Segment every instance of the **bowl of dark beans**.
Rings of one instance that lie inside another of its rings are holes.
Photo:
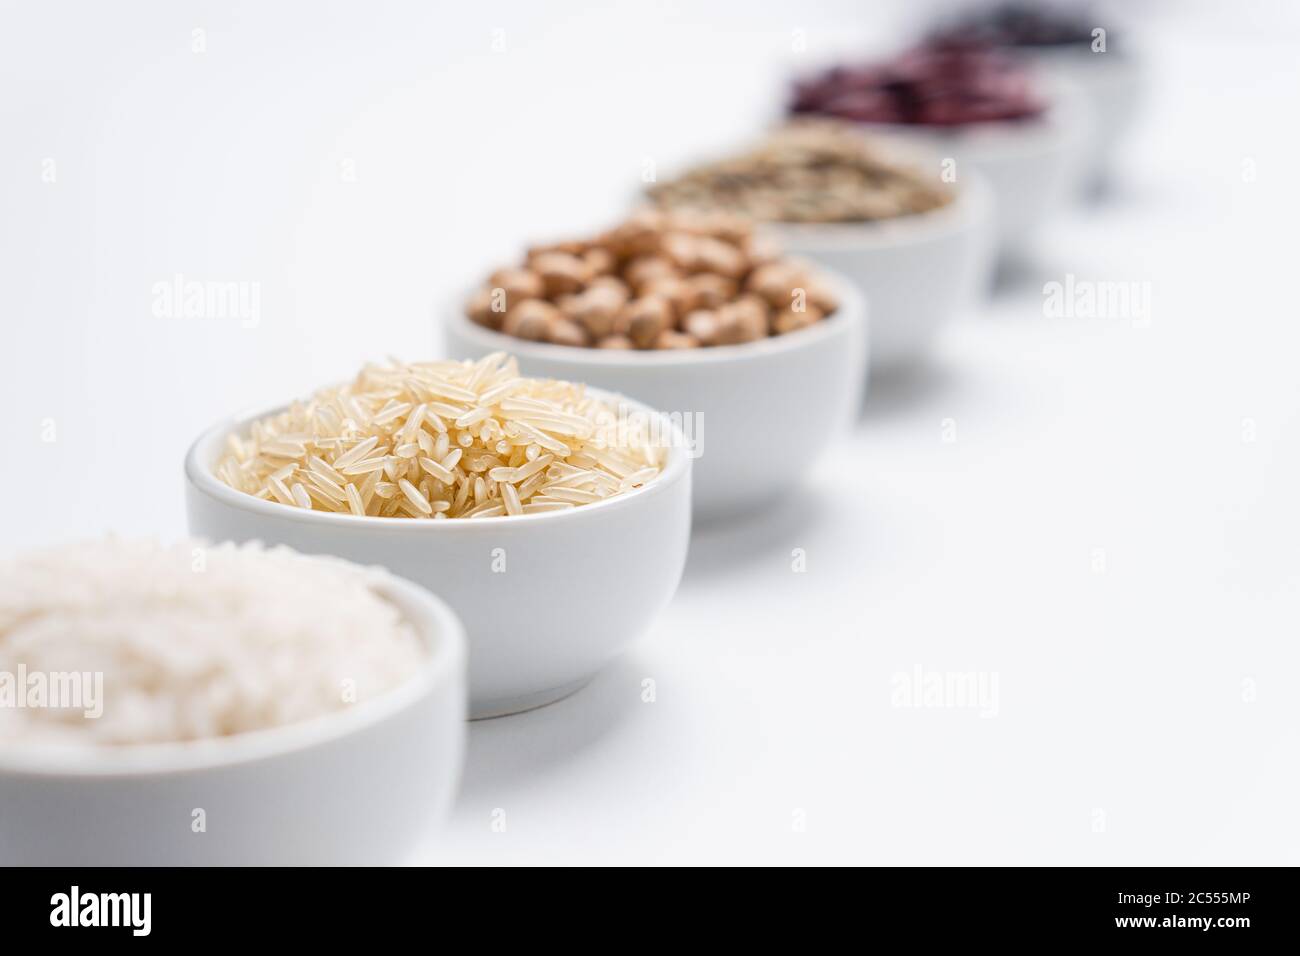
[[[923,45],[886,60],[838,65],[796,81],[788,109],[794,117],[827,117],[855,124],[864,131],[900,140],[940,156],[945,180],[960,185],[965,171],[973,171],[987,182],[993,194],[999,249],[1005,254],[1022,253],[1037,228],[1076,190],[1082,170],[1079,154],[1090,127],[1086,109],[1066,88],[1048,82],[1022,63],[995,50],[956,43]]]

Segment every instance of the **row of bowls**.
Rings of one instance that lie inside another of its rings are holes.
[[[957,160],[957,200],[940,210],[870,225],[790,225],[769,228],[789,252],[816,261],[830,271],[842,306],[833,316],[799,333],[736,346],[635,354],[527,343],[475,325],[454,301],[441,318],[448,352],[461,358],[509,349],[519,358],[523,373],[591,384],[641,414],[664,412],[690,415],[690,439],[671,413],[662,423],[675,436],[662,475],[638,491],[568,511],[472,521],[423,522],[306,512],[251,498],[222,484],[212,472],[227,435],[278,409],[256,411],[217,424],[197,439],[186,458],[187,508],[192,533],[213,539],[281,544],[387,569],[381,590],[417,626],[431,650],[425,668],[393,693],[347,714],[227,739],[84,754],[0,755],[0,862],[41,863],[384,863],[401,857],[425,825],[451,806],[465,745],[464,713],[481,719],[543,706],[576,691],[647,628],[675,591],[685,563],[692,525],[754,512],[800,481],[803,470],[850,424],[869,374],[918,360],[941,323],[958,313],[986,287],[997,256],[1014,254],[1058,205],[1074,192],[1104,146],[1079,103],[1066,96],[1041,120],[939,134],[910,130],[913,144]],[[794,436],[800,455],[769,455],[774,441]]]

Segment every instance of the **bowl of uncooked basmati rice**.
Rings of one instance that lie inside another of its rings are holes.
[[[423,588],[383,570],[251,543],[212,545],[197,539],[171,545],[110,539],[57,547],[0,563],[0,850],[5,863],[81,865],[308,864],[395,862],[447,813],[458,781],[465,737],[465,642],[461,624],[448,606]]]
[[[513,360],[497,352],[473,362],[390,363],[365,367],[354,380],[284,407],[222,421],[199,437],[185,460],[190,531],[207,538],[276,542],[306,553],[333,554],[361,564],[378,564],[439,594],[464,622],[469,642],[471,715],[499,716],[557,701],[581,687],[646,629],[674,593],[684,566],[690,531],[690,452],[676,422],[639,402],[569,382],[523,378]]]

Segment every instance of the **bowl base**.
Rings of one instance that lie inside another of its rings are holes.
[[[507,716],[522,713],[540,708],[567,698],[584,687],[593,679],[593,675],[559,687],[517,697],[471,702],[471,711],[469,719],[473,721]]]

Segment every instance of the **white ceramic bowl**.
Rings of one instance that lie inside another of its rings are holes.
[[[694,518],[698,523],[731,517],[761,507],[783,494],[797,494],[799,481],[814,459],[851,423],[859,407],[866,377],[865,304],[860,294],[844,279],[830,275],[841,308],[810,328],[745,344],[684,350],[626,351],[562,346],[521,340],[480,326],[465,316],[462,296],[446,307],[443,322],[446,348],[453,358],[475,358],[501,350],[516,355],[524,374],[581,382],[625,393],[665,412],[681,423],[696,458],[693,479]]]
[[[968,176],[949,205],[927,212],[878,222],[810,224],[800,223],[770,223],[761,227],[789,253],[813,261],[852,280],[870,303],[870,370],[880,371],[906,365],[919,357],[942,324],[972,304],[989,287],[995,243],[991,201],[987,187],[977,176]]]
[[[562,511],[515,516],[434,521],[370,517],[309,511],[255,498],[221,483],[211,471],[231,430],[245,433],[251,420],[279,410],[272,410],[217,424],[196,440],[185,461],[190,532],[213,539],[286,544],[302,552],[333,554],[361,564],[379,564],[443,597],[461,619],[468,637],[470,715],[476,718],[515,713],[558,700],[580,688],[639,635],[674,594],[684,566],[690,531],[691,461],[683,446],[670,447],[663,472],[645,486],[623,495]],[[614,395],[603,396],[641,415],[657,415],[653,410]],[[664,434],[681,437],[667,425]]]
[[[397,605],[425,641],[429,654],[420,670],[390,692],[347,711],[291,725],[212,740],[124,747],[0,749],[0,865],[319,865],[394,863],[449,809],[459,779],[465,740],[465,643],[461,625],[448,606],[422,588],[373,568],[377,591]],[[203,810],[204,833],[193,830],[196,810]]]
[[[1028,120],[974,124],[950,129],[899,124],[859,124],[861,129],[875,136],[887,136],[912,147],[922,148],[942,158],[955,160],[957,185],[963,185],[963,170],[972,169],[987,185],[992,194],[998,251],[1005,258],[1022,257],[1031,247],[1036,231],[1080,192],[1085,171],[1083,151],[1090,135],[1091,121],[1080,96],[1057,85],[1052,106],[1042,116]]]
[[[1081,147],[1083,174],[1086,184],[1091,185],[1104,181],[1108,165],[1118,144],[1132,124],[1142,93],[1141,71],[1134,57],[1111,52],[1094,54],[1087,46],[1058,47],[1016,49],[1037,72],[1047,77],[1058,86],[1074,88],[1086,103],[1091,123],[1090,134]]]

